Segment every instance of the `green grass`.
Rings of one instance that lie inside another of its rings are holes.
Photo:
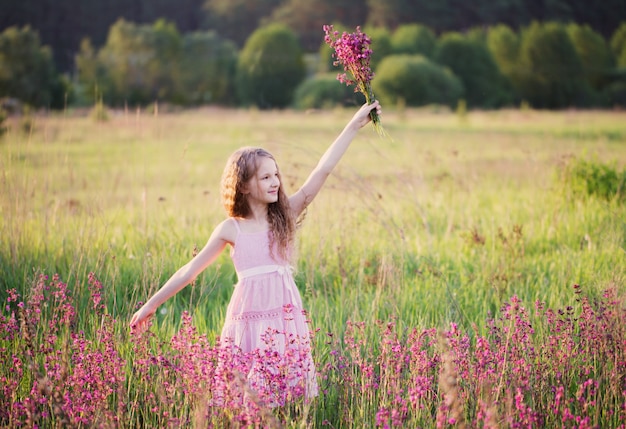
[[[453,112],[426,109],[394,111],[386,108],[382,122],[392,139],[380,139],[371,128],[363,129],[316,201],[309,208],[300,234],[297,281],[315,328],[341,336],[348,321],[366,321],[368,335],[376,336],[375,321],[395,320],[400,328],[443,328],[454,322],[470,332],[486,333],[486,320],[515,294],[530,308],[536,300],[559,308],[575,301],[572,286],[580,283],[588,295],[596,296],[612,285],[623,291],[626,274],[626,205],[591,197],[572,197],[557,178],[561,168],[571,157],[587,157],[623,168],[626,163],[626,123],[621,112],[580,111],[554,112],[523,111],[471,112],[462,123]],[[276,155],[288,190],[294,192],[353,113],[347,110],[310,112],[205,109],[155,116],[139,112],[115,112],[102,124],[74,112],[37,117],[32,134],[22,134],[15,119],[0,142],[0,297],[4,303],[7,289],[15,288],[26,297],[37,273],[58,274],[69,286],[84,285],[87,274],[94,271],[103,284],[108,313],[118,321],[115,328],[119,338],[126,339],[126,323],[139,302],[144,301],[207,240],[214,226],[224,217],[219,198],[219,179],[228,154],[243,145],[263,146]],[[165,342],[178,329],[181,312],[189,309],[198,328],[212,338],[220,331],[235,275],[226,251],[197,281],[161,308],[154,331]],[[318,334],[315,351],[321,362],[328,358],[324,335]],[[74,293],[86,309],[89,293],[80,286]]]
[[[624,165],[626,158],[625,140],[607,136],[626,136],[626,125],[617,112],[473,112],[463,124],[453,114],[426,110],[385,111],[385,125],[393,140],[381,139],[368,129],[363,130],[316,202],[310,207],[300,238],[299,282],[316,325],[328,327],[346,318],[385,317],[390,311],[409,322],[443,323],[461,309],[470,321],[478,323],[512,293],[554,304],[567,300],[569,285],[579,282],[598,288],[625,273],[618,263],[624,261],[624,208],[597,201],[567,201],[560,191],[553,175],[568,156],[590,156]],[[241,145],[261,145],[276,154],[290,191],[295,191],[351,114],[351,110],[313,113],[207,110],[156,116],[138,112],[118,112],[103,124],[72,114],[37,118],[35,132],[29,136],[12,127],[1,143],[2,187],[2,289],[22,286],[35,269],[58,273],[65,278],[94,271],[115,289],[111,312],[122,318],[190,257],[194,246],[201,247],[222,215],[219,198],[219,178],[227,155]],[[197,284],[206,305],[222,309],[233,275],[219,276],[213,268]],[[522,226],[524,256],[509,255],[497,240],[498,230],[508,231],[515,225]],[[475,230],[486,243],[476,246],[466,236]],[[337,300],[349,304],[339,312],[331,303]],[[206,324],[217,330],[221,321],[217,318]],[[580,246],[587,235],[591,242]],[[227,257],[219,265],[230,265]]]

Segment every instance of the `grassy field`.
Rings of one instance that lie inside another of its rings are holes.
[[[391,138],[380,138],[373,130],[364,128],[309,211],[299,235],[299,259],[296,278],[316,333],[313,351],[324,392],[316,401],[244,417],[238,412],[204,411],[204,418],[194,420],[206,391],[186,397],[153,384],[181,386],[191,379],[141,367],[153,378],[137,376],[138,355],[182,357],[171,350],[170,338],[180,332],[182,316],[189,311],[194,340],[212,350],[236,276],[226,252],[190,286],[161,308],[146,344],[130,336],[127,323],[138,303],[145,300],[204,243],[224,215],[219,199],[219,179],[228,154],[242,145],[263,146],[276,156],[289,191],[295,191],[354,111],[267,112],[208,108],[178,113],[110,112],[108,121],[99,123],[75,112],[31,118],[11,118],[9,131],[0,141],[0,297],[4,304],[0,342],[6,411],[0,417],[3,427],[35,422],[41,427],[108,425],[124,427],[211,426],[364,427],[382,426],[429,427],[466,424],[472,427],[623,427],[626,416],[625,284],[626,274],[626,206],[620,198],[607,199],[576,193],[562,171],[578,159],[609,166],[620,172],[626,167],[626,116],[623,112],[510,110],[472,113],[462,117],[442,109],[384,110],[383,123]],[[101,394],[98,410],[78,412],[56,397],[75,394],[67,380],[78,373],[76,333],[96,352],[109,347],[120,360],[101,365],[115,370],[115,389]],[[489,370],[477,363],[479,348],[486,341],[490,346]],[[59,316],[66,295],[76,315]],[[523,371],[536,374],[533,383],[518,378]],[[53,356],[64,363],[65,372],[53,368]],[[20,318],[19,301],[31,312]]]

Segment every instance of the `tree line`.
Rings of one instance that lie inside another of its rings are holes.
[[[173,22],[161,19],[146,25],[119,19],[110,28],[104,43],[99,47],[88,39],[83,40],[75,57],[74,73],[57,73],[51,49],[41,43],[37,31],[29,27],[11,27],[0,34],[0,97],[13,97],[36,107],[61,108],[72,105],[144,106],[155,101],[190,106],[210,103],[235,106],[255,105],[261,108],[313,108],[362,102],[353,91],[338,82],[329,47],[323,43],[321,29],[315,52],[305,49],[300,38],[288,25],[277,23],[261,26],[246,39],[242,47],[213,30],[181,32]],[[441,104],[453,107],[462,102],[470,107],[496,108],[527,103],[532,107],[556,109],[567,107],[608,107],[626,104],[626,20],[607,38],[586,24],[535,21],[517,30],[505,24],[439,33],[426,25],[414,23],[401,24],[393,29],[382,26],[367,26],[363,29],[372,39],[372,66],[376,76],[372,84],[377,98],[386,103],[414,106]],[[339,31],[354,31],[348,25],[336,24]]]
[[[383,27],[393,30],[403,24],[418,22],[432,29],[438,34],[451,31],[465,31],[471,28],[491,26],[502,23],[516,31],[534,21],[572,22],[589,26],[606,38],[610,37],[626,17],[626,0],[589,1],[585,0],[475,0],[359,0],[106,0],[1,0],[0,32],[8,28],[29,26],[38,32],[42,44],[51,48],[55,66],[60,72],[73,72],[75,64],[74,58],[83,39],[88,38],[96,47],[105,44],[110,27],[120,19],[139,24],[150,24],[162,18],[174,24],[181,33],[212,30],[242,48],[244,43],[259,26],[275,23],[285,24],[295,33],[304,49],[310,52],[317,50],[322,25],[337,22],[353,28],[357,25]]]

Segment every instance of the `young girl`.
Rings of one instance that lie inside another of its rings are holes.
[[[299,392],[310,398],[317,395],[317,385],[310,351],[308,326],[300,295],[296,287],[289,264],[296,227],[296,220],[315,197],[359,130],[370,121],[370,113],[374,108],[380,116],[381,108],[377,100],[360,108],[325,153],[301,188],[288,198],[281,183],[281,175],[273,156],[263,149],[246,147],[238,150],[229,158],[222,177],[221,189],[222,201],[228,215],[215,229],[203,249],[188,263],[181,268],[131,317],[131,329],[141,329],[159,306],[192,281],[217,258],[227,245],[231,245],[231,256],[238,275],[238,281],[227,309],[226,318],[219,344],[246,354],[255,354],[258,359],[250,364],[246,376],[248,387],[261,392],[269,383],[268,379],[281,370],[277,365],[275,358],[289,356],[292,362],[288,366],[291,375],[280,385],[290,387],[299,386]],[[268,370],[266,362],[259,362],[274,359],[274,366]],[[284,403],[284,397],[273,402]]]

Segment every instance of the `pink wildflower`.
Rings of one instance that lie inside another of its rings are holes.
[[[371,82],[374,76],[370,66],[370,59],[373,52],[370,48],[371,40],[358,26],[355,33],[350,33],[344,32],[340,36],[339,32],[334,30],[332,25],[324,25],[323,27],[325,34],[324,40],[334,51],[332,55],[335,66],[342,65],[346,73],[339,73],[337,79],[348,86],[355,85],[355,92],[361,92],[365,97],[368,104],[374,102],[374,95],[371,88]],[[383,135],[384,131],[379,118],[374,109],[370,114],[375,128],[379,135]]]

